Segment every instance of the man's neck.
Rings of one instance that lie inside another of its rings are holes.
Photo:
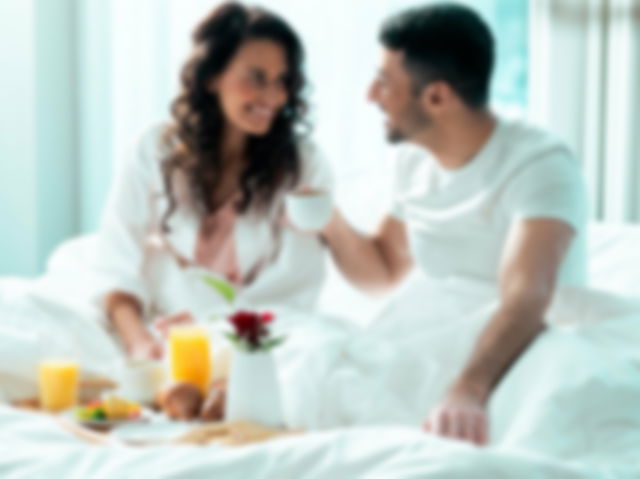
[[[444,169],[451,170],[461,169],[470,162],[489,140],[497,124],[497,120],[493,113],[487,110],[477,112],[465,112],[447,120],[435,125],[423,134],[415,139],[416,142],[430,151],[438,162]]]

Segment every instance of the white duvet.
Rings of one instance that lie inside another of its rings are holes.
[[[301,436],[235,449],[166,446],[145,448],[91,446],[66,433],[48,419],[0,406],[0,477],[93,477],[355,478],[360,477],[401,478],[640,478],[640,302],[592,290],[560,290],[547,318],[550,325],[501,382],[490,403],[491,446],[480,448],[432,437],[418,430],[421,420],[462,365],[474,339],[495,307],[495,292],[490,286],[457,279],[434,285],[416,275],[367,329],[321,314],[290,310],[279,310],[280,327],[288,332],[288,339],[277,355],[287,423],[309,431]],[[81,345],[76,351],[83,363],[103,372],[120,351],[98,325],[79,313],[78,305],[58,305],[52,298],[31,296],[28,302],[12,301],[12,310],[3,310],[0,325],[0,385],[7,398],[34,391],[32,370],[45,338],[47,350]],[[3,293],[25,286],[4,284]]]

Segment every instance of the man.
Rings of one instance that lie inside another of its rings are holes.
[[[493,281],[499,286],[500,305],[477,341],[469,360],[440,403],[425,419],[424,428],[437,434],[483,444],[487,439],[487,400],[503,375],[544,328],[543,317],[558,283],[580,284],[585,281],[584,233],[586,200],[580,172],[567,149],[550,135],[522,124],[497,118],[488,107],[490,82],[494,58],[494,43],[487,25],[470,8],[452,4],[438,4],[409,10],[386,21],[379,36],[383,47],[381,68],[369,91],[369,98],[384,110],[389,141],[403,143],[398,150],[393,208],[371,237],[355,232],[337,210],[322,234],[343,274],[355,285],[368,291],[385,290],[399,283],[415,264],[431,277],[465,276]]]

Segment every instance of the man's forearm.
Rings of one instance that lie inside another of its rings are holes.
[[[555,288],[557,275],[569,245],[575,233],[570,225],[550,219],[531,219],[516,224],[510,236],[500,276],[500,288],[501,306],[479,338],[470,360],[461,375],[452,387],[453,391],[469,392],[485,400],[509,368],[527,347],[544,328],[544,315],[551,301]]]
[[[478,339],[466,367],[450,387],[440,405],[433,409],[424,424],[425,430],[451,437],[470,440],[478,444],[485,444],[489,436],[487,406],[488,398],[509,369],[544,328],[544,315],[552,299],[561,262],[574,234],[572,227],[552,219],[531,219],[516,223],[507,242],[500,271],[500,306]]]
[[[456,394],[461,393],[474,396],[483,402],[487,401],[491,393],[508,370],[517,360],[524,351],[544,329],[543,312],[540,308],[515,307],[502,307],[494,316],[481,335],[477,342],[471,357],[463,371],[451,387],[450,392]]]
[[[391,266],[386,261],[383,249],[374,237],[365,236],[354,230],[344,219],[340,213],[336,210],[330,223],[321,234],[330,250],[336,264],[346,278],[357,287],[370,292],[379,292],[387,290],[396,282]]]

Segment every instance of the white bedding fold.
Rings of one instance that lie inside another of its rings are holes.
[[[288,425],[320,432],[242,449],[171,447],[141,449],[90,447],[67,435],[50,422],[0,406],[0,477],[36,477],[211,477],[212,473],[225,478],[363,477],[486,478],[508,477],[582,479],[617,477],[635,479],[640,477],[640,307],[640,301],[589,289],[567,289],[559,291],[546,319],[550,325],[501,382],[490,403],[491,448],[480,449],[427,436],[417,426],[464,363],[476,337],[496,307],[496,291],[492,286],[458,279],[433,284],[418,277],[403,288],[369,327],[361,328],[335,318],[289,309],[278,310],[279,326],[289,337],[276,354]],[[0,287],[3,309],[0,313],[0,400],[35,393],[35,363],[44,355],[74,353],[88,370],[109,374],[122,352],[90,310],[68,298],[61,302],[55,285],[35,288],[32,284],[4,282]]]

